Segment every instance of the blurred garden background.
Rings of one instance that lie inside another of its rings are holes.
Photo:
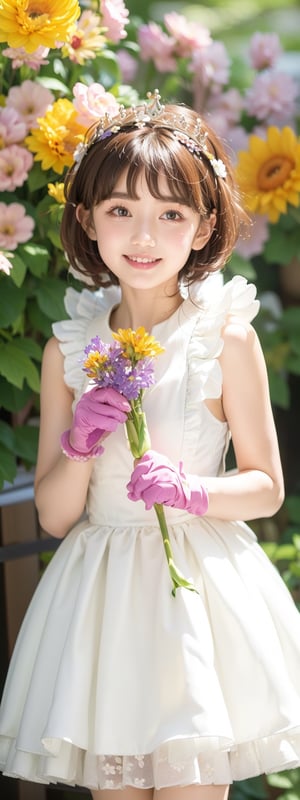
[[[70,275],[58,234],[63,205],[62,180],[75,151],[89,125],[106,111],[113,115],[121,102],[127,106],[146,98],[146,92],[158,88],[164,101],[175,99],[192,105],[210,121],[227,143],[252,223],[251,236],[242,238],[224,272],[225,282],[238,272],[256,284],[262,307],[255,323],[265,355],[286,483],[286,502],[276,517],[251,523],[266,551],[276,565],[300,607],[300,211],[300,149],[299,128],[300,106],[300,12],[298,0],[214,0],[210,2],[150,2],[143,0],[35,0],[32,16],[30,0],[17,0],[23,12],[18,17],[16,0],[0,0],[0,490],[5,493],[23,474],[34,474],[38,434],[40,365],[44,344],[51,335],[51,323],[66,316],[64,298],[66,287],[84,288],[77,276]],[[234,784],[230,800],[300,799],[300,770]],[[3,679],[7,665],[5,573],[1,572],[2,667]],[[16,781],[0,778],[3,800],[25,796]],[[30,798],[74,797],[66,790],[50,788],[42,795],[32,788]]]

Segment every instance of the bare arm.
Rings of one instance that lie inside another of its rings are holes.
[[[223,373],[223,410],[231,431],[237,466],[237,472],[226,477],[212,478],[208,477],[205,482],[209,495],[209,508],[206,515],[222,519],[251,519],[272,515],[277,511],[284,499],[283,479],[276,433],[270,401],[267,374],[263,354],[256,334],[253,328],[233,320],[224,329],[224,349],[220,360]]]
[[[72,419],[72,406],[73,396],[64,382],[63,356],[60,352],[57,340],[53,338],[47,344],[45,348],[42,367],[40,432],[38,456],[35,483],[35,500],[42,527],[52,535],[59,538],[63,538],[70,528],[80,517],[84,509],[89,481],[94,460],[83,462],[73,461],[67,458],[62,454],[60,446],[60,437],[63,431],[70,427]]]

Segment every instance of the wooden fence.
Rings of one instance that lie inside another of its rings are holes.
[[[1,633],[1,672],[4,678],[20,626],[41,574],[41,554],[56,549],[60,542],[48,536],[40,528],[34,502],[33,473],[20,470],[14,484],[5,486],[0,495],[0,555],[3,607],[1,618],[5,621]],[[50,796],[57,800],[74,796],[85,798],[90,796],[89,792],[75,788],[52,785],[48,787],[40,784],[16,780],[0,776],[0,793],[3,800],[47,800]]]

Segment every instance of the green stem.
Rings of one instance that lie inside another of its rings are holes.
[[[181,587],[198,593],[196,587],[189,581],[184,578],[183,574],[179,571],[174,562],[168,530],[164,512],[163,504],[154,503],[154,507],[158,520],[161,532],[171,578],[173,585],[172,594],[175,598],[177,588]]]
[[[151,448],[150,439],[145,414],[142,408],[142,394],[138,398],[130,401],[131,409],[129,413],[125,424],[131,452],[135,459],[141,458],[144,453]],[[179,571],[174,562],[168,530],[163,505],[155,502],[154,507],[158,520],[168,564],[170,576],[173,583],[172,594],[175,598],[177,588],[181,587],[196,592],[198,591],[193,584],[185,579],[184,575]]]

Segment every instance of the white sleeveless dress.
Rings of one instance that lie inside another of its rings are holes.
[[[142,502],[132,503],[127,498],[126,486],[133,468],[123,426],[105,440],[105,453],[95,461],[87,505],[87,519],[77,524],[60,545],[39,585],[25,617],[12,659],[3,696],[0,726],[0,761],[5,774],[45,783],[57,781],[97,788],[142,787],[221,783],[300,765],[300,616],[281,578],[256,541],[255,535],[244,522],[193,517],[185,512],[165,508],[175,560],[183,573],[194,581],[200,594],[179,589],[173,598],[166,559],[154,511],[146,511]],[[153,448],[167,455],[175,464],[182,460],[186,471],[206,475],[221,475],[229,439],[227,424],[214,419],[203,400],[220,396],[222,379],[218,357],[222,349],[221,329],[229,312],[250,321],[258,311],[254,287],[238,276],[196,302],[186,299],[173,316],[152,330],[166,351],[155,360],[156,382],[145,394],[145,406]],[[79,398],[87,380],[79,363],[85,346],[95,334],[110,342],[109,317],[116,301],[116,289],[95,293],[67,290],[69,320],[53,325],[65,359],[65,380]]]

